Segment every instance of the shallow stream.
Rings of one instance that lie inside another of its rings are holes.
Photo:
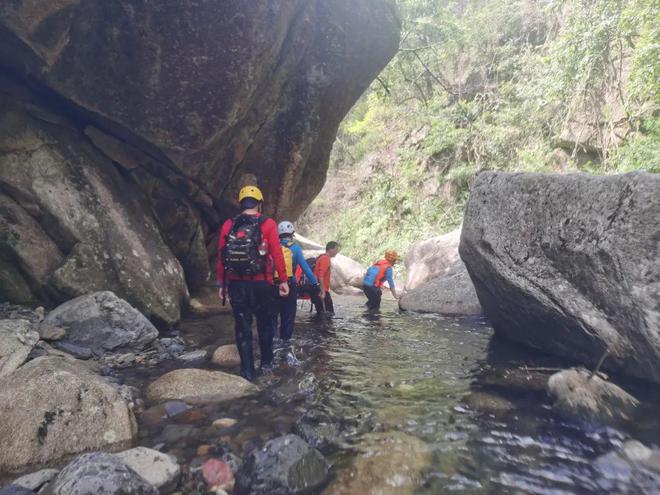
[[[542,389],[544,379],[562,363],[497,340],[485,319],[455,318],[399,313],[393,302],[387,300],[379,314],[365,312],[360,298],[344,297],[337,300],[337,317],[327,320],[315,320],[306,308],[299,310],[294,347],[277,351],[278,367],[258,379],[263,392],[254,397],[189,409],[181,403],[168,403],[169,415],[162,405],[149,408],[140,417],[140,444],[175,454],[185,467],[185,490],[195,491],[194,473],[206,457],[230,451],[240,457],[274,436],[297,430],[303,422],[321,418],[326,425],[324,451],[332,463],[335,478],[372,442],[376,431],[380,438],[391,434],[409,444],[410,454],[390,457],[381,468],[395,472],[401,463],[405,477],[369,473],[371,483],[380,475],[395,492],[406,493],[412,478],[416,493],[536,493],[541,494],[660,493],[657,480],[599,466],[594,460],[618,447],[634,433],[568,422],[555,416]],[[191,348],[215,349],[218,345],[233,343],[231,315],[227,314],[187,320],[178,329]],[[141,387],[170,368],[132,369],[120,372],[121,381]],[[222,429],[210,426],[218,418],[236,418],[238,424]],[[656,424],[644,438],[646,444],[658,444]],[[419,456],[420,444],[428,455]]]

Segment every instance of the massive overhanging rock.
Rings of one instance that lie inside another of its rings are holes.
[[[539,349],[595,366],[607,350],[604,367],[660,383],[660,176],[643,172],[614,176],[518,174],[485,172],[479,175],[472,188],[465,215],[459,252],[469,271],[483,309],[494,325],[496,333]]]
[[[49,111],[49,147],[63,146],[57,135],[62,127],[77,131],[67,146],[86,150],[83,169],[98,169],[102,188],[108,182],[142,205],[126,205],[138,215],[152,216],[144,222],[156,225],[163,242],[182,266],[188,287],[193,291],[205,285],[209,274],[208,249],[214,250],[213,234],[222,220],[236,212],[235,195],[245,176],[256,175],[267,199],[267,215],[296,218],[324,185],[329,154],[339,123],[350,107],[397,50],[400,24],[393,0],[259,0],[251,1],[183,0],[175,2],[109,2],[105,0],[17,0],[0,4],[0,68],[8,77],[0,82],[0,92],[15,84],[31,94],[16,103],[18,113],[33,107]],[[32,262],[16,263],[15,255],[0,254],[0,297],[27,303],[64,299],[52,276],[70,257],[74,239],[64,242],[49,235],[49,222],[62,223],[62,215],[47,218],[32,214],[33,197],[25,198],[3,178],[0,182],[0,198],[21,216],[20,227],[35,236]],[[116,285],[93,288],[110,289],[142,310],[144,306]],[[99,244],[92,239],[88,252],[78,254],[86,259],[97,257]],[[153,282],[148,292],[179,298],[180,290],[167,294]],[[6,168],[6,154],[14,148],[0,148],[0,169]],[[118,249],[129,249],[128,239]]]

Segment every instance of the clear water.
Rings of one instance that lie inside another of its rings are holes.
[[[310,411],[325,414],[342,426],[342,447],[330,454],[334,477],[351,464],[370,432],[402,432],[422,440],[432,452],[432,461],[420,470],[417,493],[542,494],[660,493],[658,480],[628,472],[596,467],[594,460],[618,447],[635,433],[563,421],[553,414],[543,392],[500,383],[495,377],[524,365],[545,374],[563,364],[546,357],[513,348],[512,344],[499,342],[485,320],[472,318],[450,318],[399,313],[393,302],[386,302],[379,315],[365,312],[360,297],[338,299],[336,319],[317,321],[304,310],[299,311],[294,352],[297,363],[284,350],[278,353],[279,365],[273,373],[260,378],[260,395],[227,403],[195,407],[168,419],[159,418],[157,406],[139,417],[141,444],[173,453],[187,466],[183,491],[194,492],[194,471],[208,455],[217,455],[229,449],[240,457],[273,436],[290,432],[301,416]],[[213,348],[234,341],[231,315],[185,320],[179,329],[192,348]],[[475,391],[488,392],[504,399],[508,407],[479,412],[467,397]],[[133,369],[122,372],[122,380],[140,387],[176,364],[172,363],[158,369]],[[216,418],[237,418],[237,426],[219,430],[210,425]],[[657,444],[657,423],[645,432],[645,444]]]

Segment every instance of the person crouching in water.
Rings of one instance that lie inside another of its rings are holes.
[[[286,346],[291,338],[293,333],[296,313],[297,309],[297,291],[295,275],[298,265],[314,287],[319,284],[311,269],[305,259],[303,253],[302,248],[294,242],[293,237],[295,230],[293,223],[286,221],[282,221],[278,226],[278,231],[284,257],[286,268],[286,277],[289,287],[289,294],[285,297],[278,298],[279,313],[280,321],[280,337],[284,346]],[[273,319],[273,327],[276,331],[278,320],[278,314],[276,313]]]
[[[263,203],[263,193],[255,186],[246,186],[239,192],[239,202],[242,212],[234,218],[228,220],[223,224],[220,232],[217,274],[220,288],[219,294],[223,301],[229,296],[235,322],[235,336],[241,362],[240,375],[253,382],[255,374],[252,344],[252,319],[256,317],[259,344],[261,353],[261,368],[269,368],[273,363],[273,337],[272,316],[275,306],[274,269],[283,274],[286,269],[276,224],[273,220],[261,214]],[[289,287],[286,281],[279,283],[279,294],[286,297],[289,292]]]
[[[382,288],[386,281],[394,298],[398,299],[393,278],[393,267],[396,263],[398,259],[398,255],[396,251],[392,250],[388,250],[385,254],[385,258],[377,262],[368,269],[363,281],[363,290],[368,299],[367,306],[370,309],[379,309],[381,304]]]
[[[329,314],[334,314],[334,307],[332,298],[330,294],[331,264],[331,259],[337,256],[339,249],[339,245],[336,241],[331,241],[326,244],[326,252],[318,257],[314,269],[314,273],[320,285],[320,292],[313,295],[311,299],[318,314],[326,313]]]

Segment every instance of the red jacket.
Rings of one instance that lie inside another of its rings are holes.
[[[253,276],[241,276],[231,273],[227,273],[227,280],[266,280],[273,285],[273,264],[278,273],[286,273],[286,266],[282,251],[276,224],[274,220],[268,218],[261,224],[262,234],[262,238],[266,241],[268,254],[267,259],[266,274],[257,274]],[[230,231],[233,223],[233,219],[228,219],[222,226],[220,232],[217,269],[217,278],[218,282],[222,287],[224,280],[224,266],[222,260],[222,250],[226,243],[226,238]]]

